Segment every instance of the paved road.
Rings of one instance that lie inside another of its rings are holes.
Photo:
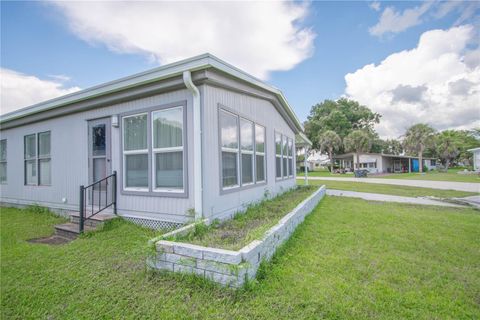
[[[349,191],[328,189],[326,191],[327,195],[335,196],[339,196],[359,198],[367,200],[375,201],[392,202],[405,203],[425,205],[432,205],[450,207],[465,207],[463,206],[450,203],[423,198],[406,197],[400,196],[388,195],[380,194]]]
[[[454,190],[472,192],[480,192],[480,183],[453,182],[449,181],[414,180],[394,179],[366,178],[347,178],[325,177],[309,177],[308,180],[324,180],[345,181],[367,183],[397,185],[428,188],[437,189],[450,190]],[[297,175],[297,179],[303,179],[305,178]]]

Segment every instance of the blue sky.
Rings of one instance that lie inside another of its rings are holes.
[[[469,36],[455,53],[461,56],[478,49],[478,41],[474,40],[478,30],[478,7],[468,7],[468,2],[458,5],[439,18],[442,3],[434,2],[425,9],[419,8],[426,2],[380,2],[373,6],[371,2],[356,1],[352,2],[313,2],[302,6],[301,21],[291,22],[298,30],[308,30],[312,36],[309,50],[300,49],[292,54],[299,62],[291,63],[279,61],[280,69],[289,68],[285,71],[275,71],[275,66],[266,71],[266,81],[280,88],[285,94],[301,120],[305,120],[312,105],[325,99],[336,99],[346,94],[345,74],[353,73],[369,64],[379,66],[389,55],[416,48],[422,35],[436,29],[444,31],[461,26],[470,26]],[[79,30],[73,23],[84,23],[80,10],[55,3],[31,2],[1,2],[1,67],[26,76],[33,76],[41,80],[55,82],[59,89],[84,88],[158,66],[164,56],[152,49],[153,59],[146,49],[125,48],[106,36],[89,35],[90,30]],[[389,31],[387,26],[382,35],[372,34],[371,28],[380,22],[388,7],[399,19],[409,9],[425,10],[414,22],[405,20],[393,21],[395,25],[406,23],[406,29]],[[452,67],[446,85],[463,77],[474,85],[477,75],[476,64],[471,74],[461,75]],[[420,88],[424,86],[433,92],[428,83],[419,83],[412,74],[412,79],[406,79],[404,83],[395,83],[389,92],[397,88]],[[219,55],[219,57],[237,65],[249,60],[248,53],[230,58]],[[440,129],[450,127],[476,126],[477,123],[453,123],[440,119]],[[347,95],[368,105],[378,103],[354,93]],[[358,72],[355,77],[356,82],[371,81],[372,75]],[[386,136],[397,135],[403,128],[399,127],[395,132],[380,128],[381,133]],[[221,46],[229,46],[236,38],[223,40]],[[474,13],[461,20],[461,14],[467,9]],[[466,91],[466,99],[479,91]],[[170,54],[164,61],[175,60],[175,54]],[[159,35],[160,30],[152,33],[153,39]],[[411,111],[409,106],[398,106]],[[374,110],[383,110],[373,105]],[[163,34],[163,41],[169,41]],[[442,51],[437,55],[448,54]],[[356,87],[352,81],[351,88]]]

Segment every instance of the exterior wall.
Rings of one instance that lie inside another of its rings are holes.
[[[359,158],[360,164],[370,162],[376,162],[377,166],[376,168],[360,168],[362,169],[366,169],[371,173],[379,173],[383,172],[383,158],[381,155],[371,154],[360,154]],[[357,159],[355,153],[353,156],[353,160],[355,168],[356,168],[356,163]]]
[[[211,219],[218,218],[222,219],[231,216],[236,212],[244,210],[249,203],[261,200],[267,191],[271,196],[295,186],[295,168],[293,178],[282,180],[275,180],[275,155],[274,132],[276,131],[294,139],[295,135],[293,131],[271,102],[265,99],[259,98],[244,93],[240,93],[206,84],[202,89],[203,106],[203,199],[204,217]],[[266,128],[266,172],[267,182],[262,185],[255,185],[245,189],[232,191],[225,193],[221,192],[220,177],[220,162],[218,117],[219,103],[231,111],[259,124]],[[293,152],[293,162],[295,167],[295,151]],[[295,144],[292,149],[295,150]]]
[[[190,160],[193,154],[192,101],[190,93],[185,89],[120,103],[105,107],[60,117],[0,131],[2,139],[7,139],[8,183],[0,186],[0,201],[12,205],[26,205],[34,203],[56,209],[78,210],[79,196],[79,185],[88,185],[88,125],[87,120],[106,117],[123,113],[171,103],[187,101],[187,155]],[[188,161],[188,198],[175,198],[156,196],[125,195],[118,191],[118,212],[122,215],[128,214],[150,218],[170,221],[185,222],[189,217],[185,215],[189,209],[194,207],[193,198],[193,161]],[[23,160],[24,162],[24,135],[51,130],[51,186],[24,186]],[[121,134],[119,127],[111,127],[111,168],[121,174],[120,163],[121,156],[120,152]],[[118,189],[122,188],[119,182]]]

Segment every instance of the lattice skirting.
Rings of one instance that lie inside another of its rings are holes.
[[[128,216],[122,216],[122,218],[139,225],[152,229],[158,230],[162,229],[167,230],[171,230],[179,228],[183,226],[184,224],[177,222],[167,221],[157,220],[145,218],[136,217]]]

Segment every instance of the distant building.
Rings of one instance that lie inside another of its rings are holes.
[[[468,151],[472,152],[473,154],[473,165],[474,171],[480,171],[480,147],[476,147],[478,148],[469,149]]]
[[[356,169],[365,169],[372,173],[394,173],[419,172],[419,157],[396,155],[383,154],[375,153],[361,153],[359,156],[359,165],[356,164],[357,158],[355,153],[347,153],[340,155],[335,155],[334,159],[336,167],[344,169],[348,171],[352,171]],[[429,170],[436,169],[436,159],[432,158],[423,158],[424,167]]]

